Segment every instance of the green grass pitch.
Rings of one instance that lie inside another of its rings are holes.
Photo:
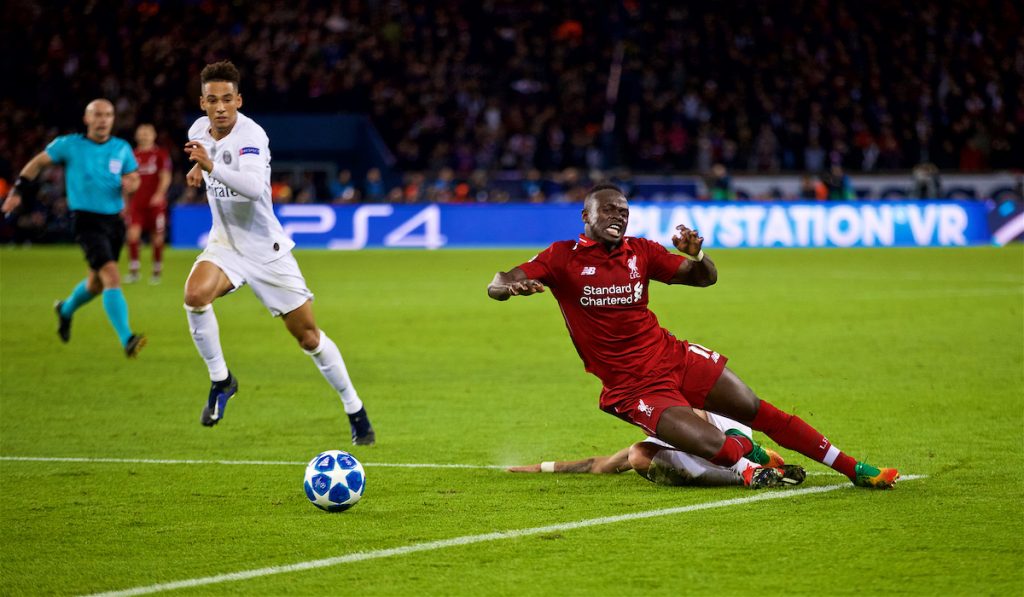
[[[76,248],[0,249],[0,594],[81,594],[128,589],[463,537],[751,497],[743,488],[693,489],[656,487],[636,476],[514,475],[497,469],[384,467],[396,463],[518,464],[610,453],[642,437],[638,431],[597,410],[598,381],[584,373],[550,294],[497,303],[485,297],[492,274],[531,257],[531,251],[434,251],[298,252],[321,327],[339,344],[378,432],[378,446],[351,449],[367,466],[368,488],[361,504],[334,516],[311,507],[301,490],[303,464],[166,464],[12,460],[16,457],[230,460],[304,463],[323,449],[351,448],[341,404],[283,327],[245,289],[216,303],[224,351],[242,387],[221,424],[211,430],[198,424],[207,389],[206,371],[188,336],[181,291],[196,251],[170,251],[163,285],[126,287],[132,322],[150,341],[138,360],[125,360],[98,300],[78,311],[69,345],[58,342],[52,306],[83,276],[84,262]],[[719,285],[706,290],[652,285],[652,306],[665,328],[728,355],[731,367],[764,398],[802,416],[854,456],[925,478],[902,482],[894,491],[838,490],[435,549],[179,589],[174,594],[413,595],[840,595],[844,594],[1021,595],[1024,589],[1024,247],[1008,248],[708,251],[720,268]],[[787,452],[814,473],[804,487],[825,487],[846,482],[822,466]]]

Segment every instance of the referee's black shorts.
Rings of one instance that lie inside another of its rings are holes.
[[[106,263],[112,261],[117,262],[125,240],[125,225],[121,214],[102,214],[86,211],[77,210],[72,211],[74,236],[84,253],[89,266],[93,271],[98,270]]]

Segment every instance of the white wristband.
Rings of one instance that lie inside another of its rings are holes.
[[[546,473],[555,473],[555,462],[551,461],[546,461],[541,463],[540,467],[540,471]]]
[[[693,256],[683,253],[683,256],[687,259],[691,261],[699,262],[704,259],[704,253],[701,248],[696,256]]]

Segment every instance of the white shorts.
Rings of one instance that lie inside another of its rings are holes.
[[[248,259],[235,251],[223,246],[210,244],[196,259],[196,265],[204,261],[212,263],[222,270],[234,287],[231,293],[247,283],[262,304],[276,317],[289,313],[313,298],[313,294],[306,286],[306,282],[294,257],[290,251],[280,258],[268,263],[261,263]]]

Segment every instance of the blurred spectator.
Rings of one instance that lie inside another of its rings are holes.
[[[729,201],[737,199],[731,183],[731,179],[726,168],[723,164],[718,163],[712,166],[710,174],[707,180],[707,186],[710,199],[714,201]]]
[[[590,181],[582,178],[579,170],[575,168],[566,168],[559,174],[555,174],[555,181],[559,189],[558,195],[550,198],[556,201],[561,202],[579,203],[582,202],[588,189],[591,185]]]
[[[819,173],[823,171],[825,162],[826,155],[824,150],[819,144],[817,139],[811,139],[804,151],[804,161],[806,170],[813,173]]]
[[[332,202],[338,204],[358,202],[360,197],[359,192],[352,181],[352,175],[351,171],[347,169],[343,169],[338,174],[335,180],[330,184],[329,189],[332,198]]]
[[[406,183],[403,192],[403,199],[405,203],[416,203],[424,200],[426,194],[425,185],[425,176],[421,173],[411,173],[406,176]]]
[[[287,181],[288,175],[277,174],[273,176],[271,184],[271,196],[273,203],[280,204],[284,204],[291,203],[293,198],[293,190]]]
[[[372,168],[367,172],[363,190],[363,195],[368,202],[379,202],[385,200],[385,188],[379,168]],[[399,203],[402,199],[402,191],[401,187],[396,187],[399,192]],[[388,195],[388,201],[392,202],[393,189]]]
[[[815,175],[807,174],[802,177],[799,193],[799,198],[803,200],[815,200],[822,201],[827,199],[829,191],[826,185]]]
[[[455,189],[454,173],[451,168],[445,167],[440,169],[435,180],[429,186],[426,196],[428,200],[432,202],[445,203],[451,201]]]
[[[521,185],[523,198],[524,196],[529,203],[542,203],[547,199],[543,189],[543,182],[541,179],[541,173],[536,169],[530,169],[523,179]]]
[[[829,200],[854,200],[856,196],[849,178],[845,173],[840,165],[834,164],[829,171],[824,177],[823,181],[827,189],[827,195]]]
[[[309,172],[305,172],[301,175],[299,183],[294,190],[294,202],[302,204],[311,203],[316,201],[318,195],[314,179],[313,173]]]
[[[912,196],[919,199],[936,199],[942,197],[942,192],[938,169],[934,164],[928,163],[922,163],[915,166],[912,172],[914,183]]]
[[[482,169],[476,169],[470,176],[468,181],[470,188],[470,192],[472,200],[479,203],[488,202],[490,198],[490,186],[488,177],[486,171]]]

